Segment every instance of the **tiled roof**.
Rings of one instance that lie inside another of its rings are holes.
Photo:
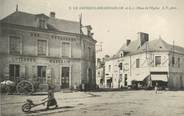
[[[116,54],[114,57],[119,57],[120,52],[123,51],[127,52],[127,55],[136,54],[141,52],[145,52],[146,50],[149,51],[173,51],[173,45],[167,43],[162,39],[157,39],[150,41],[145,42],[142,46],[140,46],[140,42],[137,38],[137,40],[135,40],[131,42],[130,43],[128,46],[124,44]],[[182,47],[181,47],[174,45],[174,51],[180,53],[184,53],[184,48]]]
[[[25,26],[34,27],[38,27],[38,22],[37,18],[40,16],[43,16],[47,18],[48,19],[47,22],[47,29],[50,30],[67,32],[74,33],[80,33],[80,23],[78,22],[65,20],[54,18],[49,17],[44,14],[33,14],[17,11],[13,13],[1,20],[1,22],[5,23],[18,25]]]

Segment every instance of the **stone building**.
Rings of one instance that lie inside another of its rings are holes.
[[[54,83],[58,89],[63,88],[68,88],[79,87],[83,83],[91,87],[95,85],[96,81],[95,76],[96,76],[95,63],[96,56],[95,55],[95,48],[96,40],[93,39],[92,27],[90,25],[84,26],[81,24],[81,20],[79,21],[72,21],[60,19],[56,18],[55,12],[51,12],[49,16],[42,14],[33,14],[22,12],[17,10],[0,21],[0,76],[1,81],[8,79],[12,81],[17,82],[22,79],[31,81],[33,84],[38,83],[38,88],[43,89],[47,88],[48,82]]]
[[[105,80],[107,84],[106,83],[107,88],[109,86],[108,82],[109,76],[110,74],[112,78],[112,87],[117,88],[121,86],[125,87],[130,86],[150,87],[154,87],[157,82],[160,86],[168,87],[172,89],[179,89],[184,88],[184,48],[175,45],[171,45],[167,43],[162,39],[161,38],[150,41],[149,39],[149,35],[145,33],[140,32],[138,33],[138,37],[135,41],[127,40],[127,41],[114,56],[104,63],[107,70],[105,70]],[[110,70],[111,68],[111,72],[108,72],[108,68]]]

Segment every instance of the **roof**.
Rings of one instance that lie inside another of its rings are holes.
[[[173,51],[173,45],[169,44],[162,39],[160,38],[158,39],[157,39],[150,41],[145,42],[141,47],[140,45],[140,41],[138,39],[131,42],[130,43],[128,46],[124,44],[123,46],[122,44],[122,46],[116,54],[116,55],[114,56],[119,57],[120,52],[122,51],[127,52],[127,55],[136,54],[141,52],[145,52],[146,50],[149,51]],[[183,53],[184,53],[184,48],[179,46],[174,45],[174,52]]]
[[[137,50],[137,49],[139,46],[139,40],[138,39],[131,42],[130,43],[128,46],[125,44],[124,43],[118,51],[117,54],[119,54],[119,52],[123,51],[128,52]]]
[[[1,20],[2,23],[14,24],[17,25],[33,27],[38,27],[38,17],[43,17],[47,19],[47,29],[50,30],[57,31],[55,30],[60,31],[74,33],[78,33],[79,35],[80,31],[80,22],[74,21],[72,21],[60,19],[49,17],[44,14],[32,14],[19,11],[17,11],[13,13]]]

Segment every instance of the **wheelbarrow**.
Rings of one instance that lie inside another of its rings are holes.
[[[41,105],[45,105],[45,104],[47,101],[48,100],[44,101],[46,98],[41,100],[44,102],[42,102],[37,104],[33,103],[33,101],[29,99],[27,99],[25,104],[22,105],[22,111],[25,112],[30,112],[30,110],[34,107]]]

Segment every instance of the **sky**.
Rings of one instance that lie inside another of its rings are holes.
[[[130,39],[132,41],[137,39],[137,32],[145,32],[149,34],[149,40],[152,40],[160,38],[171,44],[172,44],[174,40],[174,44],[184,47],[184,0],[0,0],[0,19],[5,17],[14,12],[16,8],[17,3],[19,11],[21,11],[36,14],[43,13],[47,15],[53,10],[56,14],[56,18],[77,21],[79,21],[80,14],[82,14],[82,21],[83,25],[91,25],[93,29],[94,39],[98,41],[97,46],[102,42],[102,51],[97,53],[97,57],[102,57],[107,54],[111,56],[117,52],[124,43],[126,43],[126,39]]]

